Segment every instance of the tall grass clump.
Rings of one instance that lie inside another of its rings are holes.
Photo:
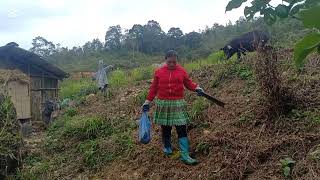
[[[130,77],[132,80],[133,81],[138,81],[152,79],[155,69],[156,68],[152,66],[148,66],[146,67],[142,67],[134,69],[130,72]]]
[[[235,62],[236,56],[231,57],[231,59],[227,60],[225,60],[225,57],[223,51],[219,51],[214,53],[213,53],[208,56],[208,57],[204,59],[200,59],[200,60],[188,63],[186,63],[183,65],[185,69],[189,72],[193,71],[194,70],[198,70],[204,67],[215,64],[226,64]]]
[[[52,179],[52,177],[63,177],[65,172],[93,171],[98,169],[119,158],[122,158],[130,153],[134,147],[134,141],[132,138],[132,132],[135,128],[134,123],[127,119],[106,119],[96,116],[82,116],[77,114],[65,113],[51,125],[45,135],[41,154],[36,154],[24,161],[29,161],[28,165],[22,169],[18,176],[22,179]],[[64,167],[63,171],[60,167]],[[71,176],[75,174],[70,174]]]
[[[92,79],[83,79],[77,80],[67,79],[61,83],[61,88],[60,92],[61,98],[65,99],[66,98],[74,99],[79,97],[89,95],[89,94],[97,92],[97,89],[96,82],[91,80]]]
[[[64,135],[70,137],[76,137],[80,139],[92,139],[96,138],[100,136],[110,135],[112,133],[112,129],[109,124],[105,122],[102,118],[96,117],[84,117],[74,116],[66,121],[64,127]]]
[[[201,67],[200,63],[198,62],[200,61],[197,61],[193,62],[187,63],[183,65],[184,67],[187,71],[187,72],[191,72],[191,71],[200,69]]]
[[[128,78],[129,80],[128,76],[125,71],[118,69],[114,71],[110,74],[110,76],[109,81],[111,86],[115,88],[123,87],[124,86],[128,85],[129,81]]]
[[[208,63],[209,64],[218,64],[222,62],[223,62],[223,61],[225,58],[224,52],[222,51],[218,51],[218,52],[210,54],[206,59],[206,60]]]
[[[199,118],[204,110],[208,108],[209,104],[206,100],[202,98],[200,98],[196,99],[192,104],[191,109],[189,112],[189,113],[191,117],[191,119],[195,120],[195,119]]]

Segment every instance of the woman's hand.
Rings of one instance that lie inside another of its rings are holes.
[[[146,100],[142,106],[142,112],[148,112],[150,109],[150,103],[152,103],[148,100]]]
[[[198,96],[203,96],[204,92],[204,91],[201,87],[197,86],[196,90],[195,90]]]

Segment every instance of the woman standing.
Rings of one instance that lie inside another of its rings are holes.
[[[179,140],[180,154],[180,158],[184,163],[192,165],[197,163],[197,160],[190,157],[189,154],[189,143],[187,135],[187,129],[186,125],[188,124],[189,120],[186,110],[186,104],[184,100],[184,86],[191,91],[196,91],[200,97],[203,92],[203,90],[195,83],[190,79],[185,69],[178,64],[177,63],[177,59],[178,57],[176,52],[170,49],[165,56],[166,64],[157,70],[156,70],[153,81],[148,94],[147,99],[143,105],[143,111],[148,111],[150,107],[150,104],[157,95],[157,100],[155,101],[156,107],[154,118],[155,124],[161,125],[163,146],[164,146],[163,150],[166,155],[172,155],[171,136],[171,132],[172,126],[175,126],[178,136]]]

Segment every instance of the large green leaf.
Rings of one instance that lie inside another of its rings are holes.
[[[301,8],[302,9],[304,6],[304,4],[299,4],[295,6],[291,9],[289,14],[292,16],[299,12]]]
[[[230,1],[229,1],[228,5],[226,7],[226,11],[231,11],[229,10],[235,9],[241,6],[242,4],[243,3],[247,1],[248,0],[232,0]]]
[[[285,5],[281,4],[279,5],[275,8],[276,15],[281,18],[285,18],[288,17],[289,9],[290,8]]]
[[[277,18],[275,12],[272,8],[266,8],[265,10],[261,11],[264,15],[264,19],[267,24],[270,25],[274,24],[275,23]]]
[[[252,6],[254,6],[258,9],[264,9],[271,0],[255,0],[251,2]]]
[[[297,68],[301,68],[303,66],[306,56],[316,49],[316,48],[320,46],[320,33],[314,33],[310,34],[305,37],[295,45],[294,54],[294,61]]]
[[[301,2],[306,0],[283,0],[289,3],[296,3]]]
[[[296,161],[295,161],[291,158],[285,158],[285,160],[287,163],[287,165],[291,165],[296,163]]]
[[[290,175],[290,171],[291,171],[290,167],[284,167],[283,170],[284,176],[287,177]]]
[[[305,27],[312,28],[316,28],[320,29],[320,19],[319,21],[320,13],[320,5],[317,5],[309,9],[304,9],[299,12],[299,16],[301,19]]]
[[[305,3],[306,8],[310,8],[318,4],[318,6],[320,2],[318,1],[320,0],[306,0]]]
[[[250,7],[246,6],[244,10],[244,14],[247,19],[248,20],[252,19],[257,12],[258,10],[253,6]]]

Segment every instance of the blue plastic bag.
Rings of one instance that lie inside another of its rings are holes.
[[[139,122],[139,141],[144,144],[148,144],[151,140],[151,123],[148,116],[147,112],[143,112]]]

